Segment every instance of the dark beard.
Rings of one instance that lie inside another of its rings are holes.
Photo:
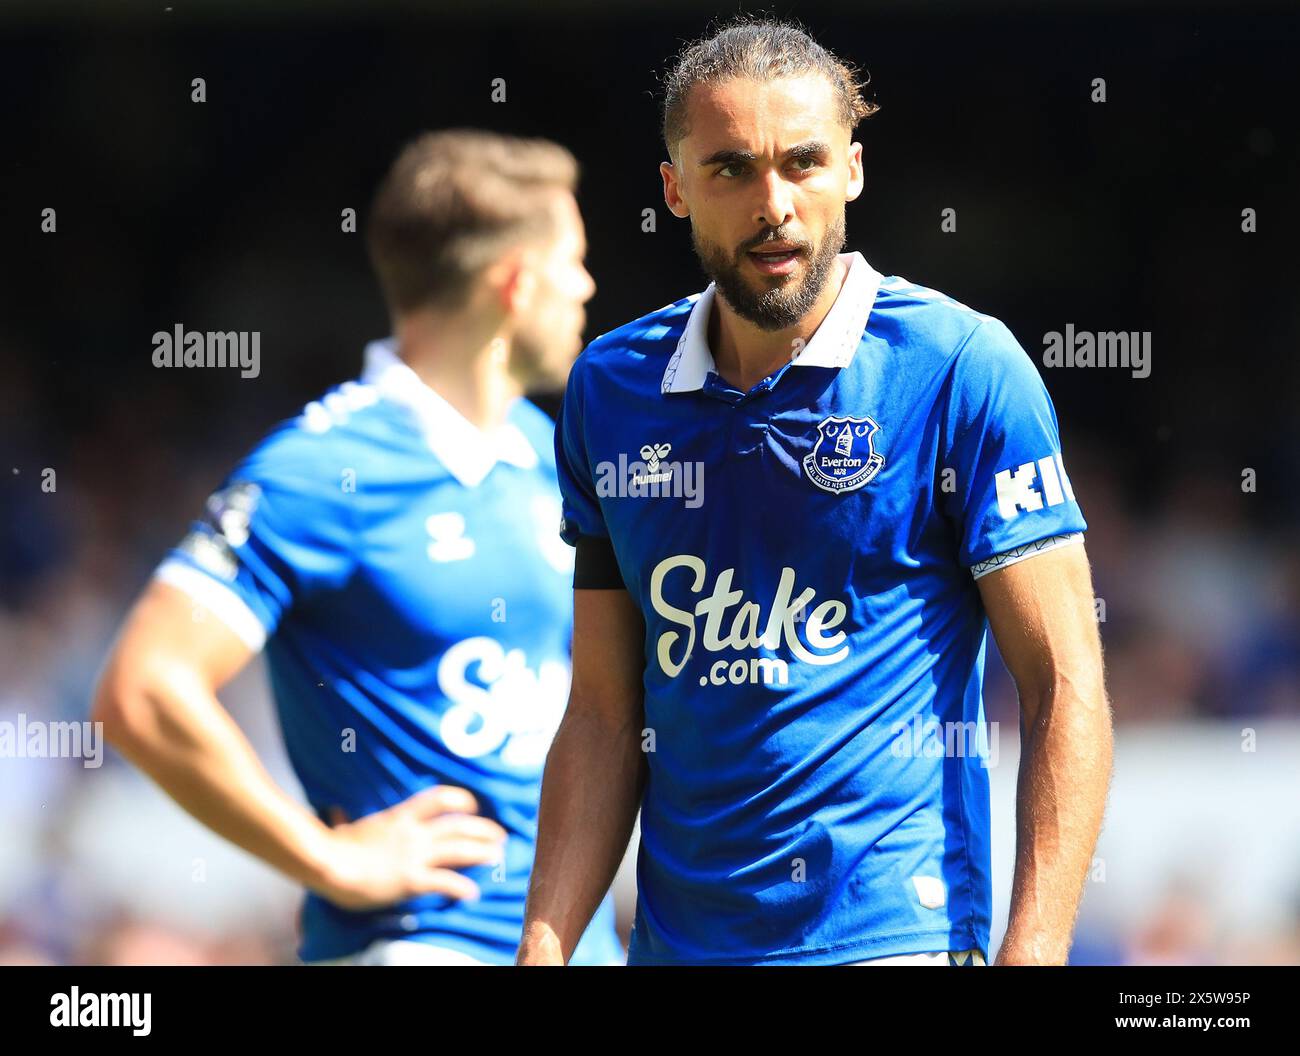
[[[787,241],[777,229],[769,229],[758,239],[745,244],[731,257],[717,244],[701,242],[692,226],[692,242],[701,266],[728,304],[739,316],[766,331],[778,331],[793,326],[810,311],[818,299],[831,273],[834,261],[845,245],[845,222],[842,213],[824,238],[815,255],[806,258],[806,268],[803,279],[793,286],[788,285],[757,292],[741,276],[741,267],[748,251],[757,248],[765,241]],[[807,246],[801,243],[800,248],[806,252]]]
[[[563,389],[572,359],[580,349],[575,349],[572,355],[565,359],[556,356],[553,349],[547,345],[548,337],[531,326],[519,330],[513,337],[508,365],[509,374],[526,390],[546,390]]]

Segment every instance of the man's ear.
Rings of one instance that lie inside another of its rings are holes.
[[[660,171],[663,182],[665,203],[673,214],[679,218],[687,218],[690,214],[690,210],[681,194],[681,188],[676,169],[672,161],[661,162]]]
[[[489,267],[485,275],[486,284],[493,292],[493,297],[502,312],[506,314],[516,314],[527,309],[536,293],[537,284],[535,270],[528,266],[527,250],[523,247],[518,247],[510,251]]]
[[[864,186],[864,172],[862,162],[862,156],[863,148],[861,142],[854,142],[850,144],[848,157],[849,169],[849,178],[846,188],[846,202],[856,200],[862,193]]]

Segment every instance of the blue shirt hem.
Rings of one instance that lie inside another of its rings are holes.
[[[943,952],[979,949],[987,961],[987,940],[979,941],[968,927],[890,934],[831,946],[774,952],[760,957],[689,959],[643,957],[634,951],[629,951],[628,966],[664,966],[687,965],[739,966],[774,965],[840,965],[871,958],[930,952]]]

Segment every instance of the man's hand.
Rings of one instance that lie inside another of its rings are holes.
[[[466,790],[446,786],[426,789],[393,807],[351,822],[341,817],[333,829],[274,783],[243,733],[218,700],[216,692],[247,663],[252,651],[212,613],[196,613],[201,606],[171,585],[154,580],[133,609],[100,679],[92,717],[103,725],[106,738],[190,814],[213,831],[336,904],[353,909],[389,904],[413,895],[436,892],[459,898],[476,898],[478,886],[452,869],[498,861],[506,834],[495,822],[476,816],[477,804]]]
[[[546,924],[539,923],[527,925],[517,955],[516,965],[521,966],[564,966],[566,962],[562,943],[552,927]]]
[[[502,859],[506,831],[494,821],[477,816],[478,803],[467,790],[451,786],[433,786],[392,807],[349,823],[338,813],[326,857],[325,876],[317,887],[318,893],[340,907],[354,910],[380,907],[422,894],[437,893],[464,900],[478,899],[479,887],[468,877],[452,870],[469,866],[492,864]]]
[[[547,757],[541,797],[537,849],[530,884],[522,939],[516,959],[519,965],[561,965],[567,962],[612,881],[629,842],[644,788],[646,762],[640,739],[643,728],[644,625],[639,610],[625,589],[576,589],[574,595],[573,678],[567,710]]]
[[[1063,941],[1044,942],[1041,937],[1018,938],[1013,936],[1007,936],[1004,940],[993,963],[997,966],[1059,966],[1067,963],[1070,944],[1068,937]]]

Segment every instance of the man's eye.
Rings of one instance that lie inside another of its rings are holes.
[[[817,159],[809,156],[805,156],[794,159],[793,163],[799,171],[807,171],[817,166],[818,162]]]
[[[719,174],[730,178],[734,178],[743,174],[744,165],[740,163],[734,163],[723,166],[719,171]]]

